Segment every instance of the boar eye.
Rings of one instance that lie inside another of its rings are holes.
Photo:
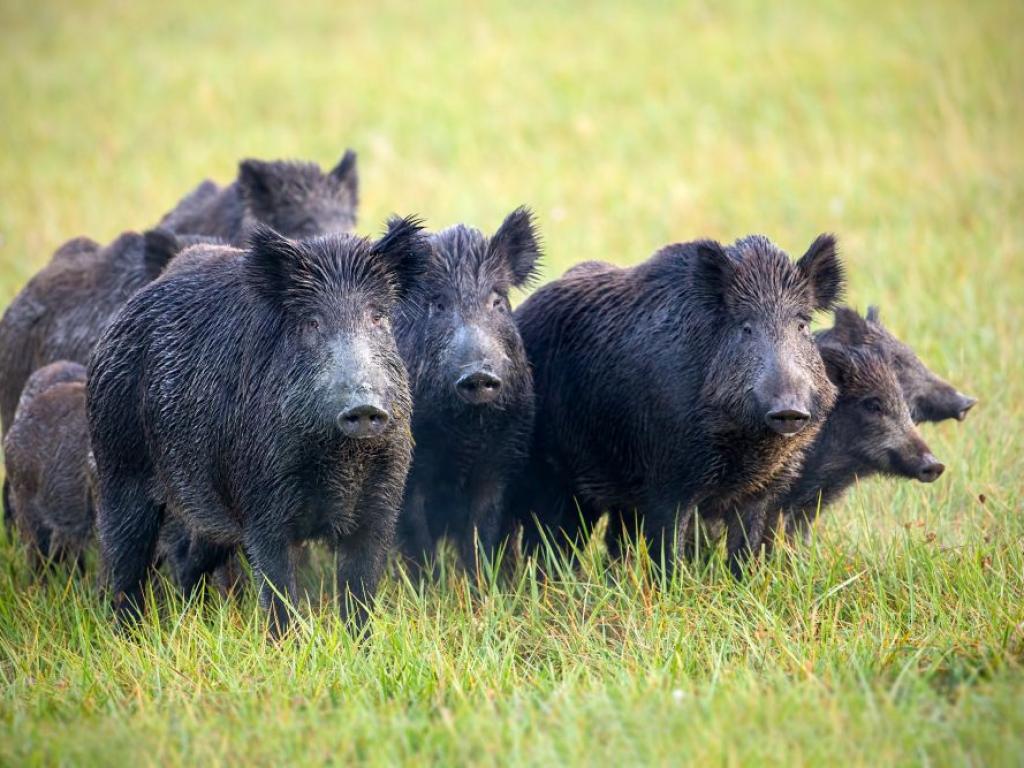
[[[882,413],[883,409],[880,399],[875,397],[864,398],[862,402],[863,408],[870,413],[877,414]]]
[[[742,331],[745,336],[752,336],[753,332],[753,326],[749,323],[744,323],[742,327]]]
[[[321,326],[320,318],[313,317],[306,320],[306,327],[308,331],[314,332],[318,332]]]
[[[430,307],[433,311],[438,312],[444,312],[446,308],[443,298],[440,296],[434,296],[430,301]]]
[[[499,309],[504,307],[505,301],[504,297],[498,292],[492,292],[490,299],[490,304],[492,309]]]
[[[382,326],[386,318],[386,316],[380,309],[374,308],[369,311],[369,319],[372,325],[376,327]]]

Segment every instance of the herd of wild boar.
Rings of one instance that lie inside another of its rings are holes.
[[[415,217],[392,218],[378,240],[355,235],[358,183],[356,156],[350,150],[329,173],[310,163],[245,161],[227,187],[205,180],[147,233],[124,233],[106,246],[81,237],[62,245],[17,296],[0,321],[0,406],[6,467],[3,495],[6,523],[19,531],[35,563],[78,562],[96,530],[115,612],[122,621],[139,615],[149,572],[162,564],[187,594],[245,553],[276,632],[286,627],[299,547],[313,539],[336,551],[342,614],[362,622],[393,547],[416,569],[431,560],[441,539],[450,539],[467,569],[511,540],[526,557],[546,543],[572,554],[603,513],[610,557],[639,535],[668,569],[724,536],[729,565],[737,575],[779,535],[799,535],[856,479],[879,473],[932,482],[944,472],[914,424],[963,417],[975,403],[934,374],[882,325],[874,307],[864,316],[841,305],[844,271],[832,235],[820,235],[796,262],[764,236],[751,235],[726,246],[707,239],[667,246],[632,269],[585,261],[536,291],[512,312],[509,295],[534,281],[541,250],[533,215],[520,207],[490,237],[462,223],[429,235]],[[811,333],[815,313],[834,311],[833,328]]]

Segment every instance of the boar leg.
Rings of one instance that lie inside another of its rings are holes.
[[[805,543],[809,540],[811,528],[818,516],[819,506],[812,508],[801,508],[786,512],[784,516],[785,531],[788,539]]]
[[[4,526],[10,539],[13,530],[14,522],[14,507],[12,501],[12,496],[9,478],[5,477],[3,483],[3,488],[2,493],[4,512]]]
[[[606,550],[611,561],[618,561],[623,558],[630,543],[635,546],[640,530],[640,524],[636,510],[628,512],[621,508],[613,507],[608,509],[608,522],[605,533]]]
[[[742,579],[746,564],[761,548],[765,541],[768,516],[768,500],[760,499],[748,502],[732,509],[728,515],[727,532],[727,554],[730,570],[736,579]]]
[[[209,577],[229,559],[234,550],[234,547],[212,543],[193,533],[190,537],[186,556],[180,559],[175,568],[179,587],[186,597],[193,595],[204,581],[209,581]]]
[[[122,623],[137,620],[144,606],[144,588],[152,562],[162,520],[162,507],[151,500],[146,493],[146,478],[136,477],[102,483],[97,522],[100,541],[113,595],[113,605],[116,617]]]
[[[34,571],[39,572],[43,571],[49,563],[55,560],[55,553],[51,528],[42,522],[40,513],[34,500],[30,499],[21,499],[23,512],[19,525],[23,536],[29,547],[29,559],[30,565]]]
[[[711,505],[706,505],[703,514],[698,510],[692,517],[683,534],[683,551],[687,560],[702,564],[707,562],[714,552],[718,542],[722,537],[726,526],[720,510]]]
[[[477,544],[479,543],[479,553],[492,564],[498,547],[502,520],[502,503],[504,496],[504,488],[502,484],[494,481],[485,481],[477,484],[471,493],[468,520],[460,534],[458,545],[460,558],[463,568],[468,571],[476,571]]]
[[[337,549],[338,560],[337,585],[340,615],[343,622],[348,623],[352,622],[357,629],[362,627],[368,619],[368,602],[373,599],[384,568],[392,534],[387,529],[386,519],[394,519],[394,512],[384,512],[379,514],[370,513],[364,523],[357,531],[338,542]]]
[[[289,544],[285,539],[266,530],[257,529],[248,534],[246,549],[259,590],[259,600],[262,607],[268,612],[271,634],[275,637],[279,637],[285,633],[290,623],[290,605],[295,603],[294,575]]]
[[[683,531],[687,530],[690,516],[690,510],[682,509],[676,500],[663,500],[647,505],[647,510],[638,510],[642,513],[641,525],[650,558],[655,565],[660,565],[663,561],[668,575],[671,576],[682,554],[683,538]]]
[[[418,572],[422,567],[426,565],[434,553],[435,543],[429,529],[426,513],[425,502],[425,496],[419,489],[410,489],[409,493],[400,518],[401,530],[401,549],[409,565]]]

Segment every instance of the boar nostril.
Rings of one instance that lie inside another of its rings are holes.
[[[387,412],[373,405],[365,404],[350,408],[340,413],[337,418],[338,427],[346,436],[357,439],[371,437],[381,434],[387,426],[390,418]]]
[[[787,408],[774,410],[767,413],[765,417],[765,422],[773,431],[783,435],[790,435],[798,433],[809,423],[810,413],[799,409]]]
[[[945,466],[929,453],[924,456],[922,465],[918,473],[918,479],[922,482],[929,483],[933,482],[944,473]]]
[[[499,397],[502,381],[498,376],[488,371],[477,371],[460,377],[456,382],[455,386],[457,393],[468,403],[476,405],[491,403]]]

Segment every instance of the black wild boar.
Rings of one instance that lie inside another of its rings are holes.
[[[884,353],[895,370],[914,422],[937,422],[953,418],[962,421],[978,400],[958,391],[926,367],[913,350],[894,336],[880,323],[878,307],[869,307],[866,320],[853,309],[844,307],[836,310],[834,327],[817,333],[817,337],[822,344],[835,344],[848,346],[865,345],[876,347]]]
[[[393,220],[385,237],[375,242],[344,233],[295,243],[258,227],[243,257],[194,260],[192,268],[175,269],[132,298],[99,342],[89,367],[88,410],[99,488],[97,526],[119,618],[130,619],[142,608],[143,585],[153,557],[164,509],[185,524],[204,548],[203,569],[211,570],[242,545],[255,572],[274,630],[283,630],[288,621],[285,600],[295,595],[290,545],[323,538],[339,553],[338,579],[343,615],[349,615],[345,594],[354,598],[356,620],[364,619],[364,602],[373,596],[393,535],[412,451],[411,401],[406,374],[391,329],[391,315],[425,267],[430,251],[415,219]]]
[[[935,481],[944,471],[944,465],[937,460],[915,427],[894,368],[884,351],[873,347],[853,347],[844,345],[822,344],[820,350],[830,378],[837,386],[839,394],[836,405],[807,454],[798,478],[779,501],[787,531],[791,534],[808,528],[819,512],[839,498],[856,480],[879,474],[914,479],[927,483]]]
[[[541,531],[555,541],[578,535],[577,521],[609,508],[639,518],[653,554],[675,564],[678,527],[693,507],[713,499],[745,522],[746,537],[732,542],[730,557],[735,571],[758,544],[776,486],[787,481],[831,409],[836,395],[809,330],[812,313],[832,308],[842,289],[843,276],[833,237],[822,234],[797,264],[765,237],[750,236],[726,248],[710,240],[667,246],[641,265],[626,270],[592,263],[538,290],[515,313],[533,371],[537,405],[534,435],[526,475],[517,485],[516,514],[524,523],[524,543],[531,544],[532,515],[536,515]],[[612,527],[621,532],[623,522],[612,520]]]
[[[140,288],[157,277],[181,246],[177,238],[161,230],[152,230],[143,234],[125,233],[103,249],[84,237],[71,240],[59,249],[47,265],[34,276],[15,298],[0,320],[0,422],[4,436],[12,423],[22,389],[32,372],[52,362],[63,360],[86,364],[91,350],[104,329],[128,298]],[[3,494],[6,508],[10,498],[6,479]],[[7,513],[4,520],[9,524],[13,518]]]
[[[294,161],[265,161],[250,159],[240,161],[237,180],[222,188],[208,179],[203,182],[162,219],[160,226],[173,232],[214,236],[240,246],[257,224],[267,225],[286,237],[306,238],[321,234],[348,232],[355,228],[358,199],[358,178],[355,153],[348,149],[337,166],[325,174],[317,164]]]
[[[474,566],[475,537],[486,555],[493,557],[503,525],[505,491],[509,480],[519,472],[526,455],[534,414],[532,382],[523,347],[509,304],[509,290],[525,286],[534,277],[540,247],[530,212],[523,207],[510,214],[491,238],[461,224],[431,236],[432,256],[429,267],[396,326],[399,347],[409,372],[413,396],[414,459],[399,527],[402,551],[416,564],[433,552],[439,539],[447,535],[455,541],[464,567]]]
[[[75,362],[59,361],[40,368],[30,377],[23,390],[14,419],[3,441],[10,500],[17,517],[18,530],[29,545],[32,559],[37,563],[68,558],[78,562],[92,535],[94,511],[86,481],[86,459],[89,447],[86,417],[85,368]]]

